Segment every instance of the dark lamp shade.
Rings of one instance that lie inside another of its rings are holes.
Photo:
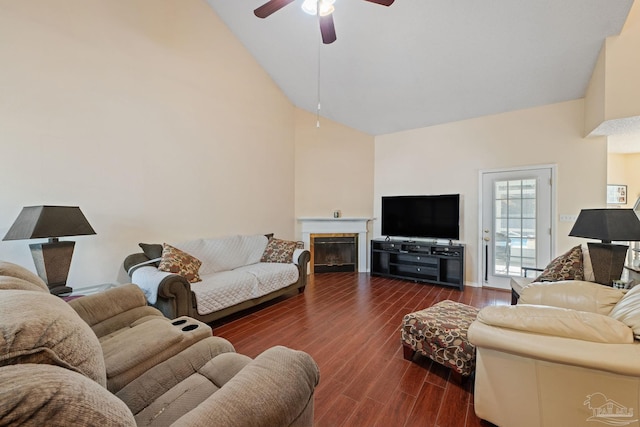
[[[91,235],[96,234],[79,207],[65,206],[32,206],[23,208],[18,217],[5,236],[2,240],[16,240],[42,238],[56,238],[66,236]]]
[[[635,212],[631,209],[582,209],[574,225],[569,234],[570,236],[597,239],[605,243],[610,243],[613,241],[640,241],[640,221]]]

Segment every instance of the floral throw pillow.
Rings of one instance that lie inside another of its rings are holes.
[[[189,282],[193,283],[201,281],[198,272],[201,265],[201,261],[191,255],[172,246],[165,243],[164,242],[161,260],[158,269],[162,271],[174,273],[178,274],[186,278]]]
[[[581,246],[579,245],[551,261],[539,276],[533,281],[540,282],[550,281],[552,282],[566,280],[584,280],[584,269]]]
[[[288,263],[292,262],[293,254],[298,245],[297,242],[271,238],[268,243],[262,256],[261,262]]]

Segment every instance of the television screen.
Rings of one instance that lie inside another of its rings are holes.
[[[455,193],[450,195],[408,196],[386,196],[382,198],[381,234],[387,236],[435,238],[459,240],[459,209],[460,195]]]

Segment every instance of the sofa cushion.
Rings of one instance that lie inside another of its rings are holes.
[[[196,298],[198,314],[205,315],[252,299],[261,297],[269,293],[285,287],[297,282],[299,275],[299,271],[295,264],[291,263],[286,264],[276,263],[257,263],[237,268],[231,271],[224,271],[209,275],[203,275],[203,281],[191,288]]]
[[[299,278],[299,271],[295,264],[289,263],[263,263],[261,262],[236,269],[235,271],[240,271],[247,272],[255,276],[258,281],[258,288],[254,290],[255,297],[262,296],[279,289],[297,282]]]
[[[197,310],[199,315],[205,315],[234,305],[254,298],[252,290],[257,289],[259,283],[255,275],[243,271],[235,270],[231,271],[225,271],[205,276],[202,282],[192,288],[194,294],[196,299]]]
[[[267,244],[268,240],[264,235],[251,235],[247,236],[235,235],[234,236],[211,239],[199,239],[174,245],[203,261],[200,271],[200,275],[205,275],[219,272],[232,270],[239,267],[252,264],[259,262]]]
[[[96,381],[102,386],[106,386],[105,366],[101,347],[98,339],[91,329],[65,301],[48,293],[14,290],[3,290],[0,299],[0,311],[2,318],[0,325],[0,366],[30,363],[57,365],[80,373]]]
[[[275,238],[271,238],[268,243],[262,256],[260,261],[263,262],[288,263],[292,262],[293,254],[297,246],[297,242],[279,239]]]
[[[609,316],[624,323],[632,329],[636,338],[640,339],[640,286],[635,286],[624,295],[613,308],[610,312]]]
[[[132,413],[121,400],[93,381],[79,374],[57,366],[37,364],[25,364],[0,367],[0,403],[0,420],[3,425],[64,426],[136,426]]]
[[[199,259],[186,252],[165,243],[163,245],[162,257],[158,267],[159,270],[178,274],[186,278],[189,282],[193,283],[201,281],[199,274],[199,270],[202,263]]]
[[[0,276],[4,276],[16,278],[27,282],[34,286],[30,286],[24,283],[19,289],[32,290],[41,290],[49,293],[48,285],[38,276],[32,272],[21,266],[16,264],[4,261],[0,261]],[[10,288],[2,288],[6,290]]]
[[[582,258],[582,252],[581,245],[577,245],[565,253],[557,257],[549,263],[542,273],[534,280],[536,282],[570,280],[584,280],[584,268]]]

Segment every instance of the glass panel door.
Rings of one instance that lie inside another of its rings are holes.
[[[528,169],[504,172],[487,172],[482,175],[483,188],[482,205],[483,279],[484,285],[508,289],[510,277],[523,275],[523,267],[537,267],[548,263],[551,253],[551,168]]]

